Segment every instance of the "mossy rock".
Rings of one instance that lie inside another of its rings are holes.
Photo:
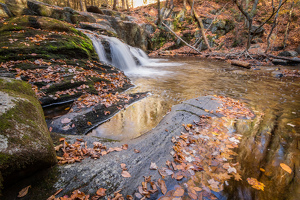
[[[55,153],[50,135],[44,118],[44,114],[40,104],[29,84],[23,81],[5,78],[0,78],[0,97],[1,101],[0,110],[0,161],[0,185],[8,186],[10,184],[39,170],[49,167],[57,162]]]
[[[80,31],[74,28],[71,24],[47,17],[27,16],[13,18],[1,24],[0,25],[0,47],[0,62],[11,60],[23,60],[37,57],[30,54],[38,54],[40,58],[59,59],[73,58],[96,59],[98,57],[93,47],[92,41],[84,34]],[[44,39],[34,40],[42,35]]]

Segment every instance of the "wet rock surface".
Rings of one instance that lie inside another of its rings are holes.
[[[212,111],[220,107],[220,103],[212,99],[212,95],[186,101],[181,104],[172,107],[172,109],[160,123],[157,127],[145,134],[133,140],[121,142],[105,142],[97,137],[81,136],[66,136],[67,141],[72,142],[76,141],[76,138],[81,138],[87,142],[87,146],[92,146],[93,142],[98,141],[109,147],[121,146],[123,144],[128,144],[128,149],[120,152],[115,152],[102,156],[96,160],[88,158],[83,160],[81,163],[76,163],[59,167],[60,174],[59,179],[54,186],[57,188],[64,188],[64,192],[59,195],[61,196],[77,188],[81,188],[81,191],[92,194],[102,187],[107,189],[107,193],[110,194],[122,188],[122,194],[133,194],[144,179],[144,176],[152,176],[152,180],[156,181],[161,177],[157,171],[149,169],[151,162],[155,162],[158,167],[165,166],[166,161],[174,159],[170,153],[172,149],[173,144],[171,140],[173,136],[180,135],[180,132],[184,130],[183,124],[192,123],[193,120],[198,121],[200,115],[216,116],[205,111],[205,109]],[[121,176],[122,170],[120,166],[121,163],[125,163],[132,178],[125,178]],[[176,180],[169,178],[165,179],[167,186]],[[156,199],[159,193],[155,193],[152,199]],[[135,153],[134,149],[140,150],[140,153]]]

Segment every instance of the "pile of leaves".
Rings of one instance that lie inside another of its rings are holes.
[[[27,60],[5,62],[0,64],[0,69],[10,72],[15,74],[15,78],[27,81],[31,84],[33,89],[38,97],[41,98],[49,96],[55,100],[67,95],[71,96],[83,94],[81,97],[76,100],[75,104],[79,109],[85,107],[90,107],[98,104],[102,104],[108,107],[121,99],[125,99],[127,102],[131,97],[126,94],[121,94],[114,92],[130,82],[122,72],[116,72],[106,73],[107,70],[102,67],[101,63],[94,61],[87,61],[84,67],[67,64],[64,60],[59,60],[51,59],[49,62],[42,59],[37,59],[33,61]],[[55,89],[56,85],[62,84],[70,82],[68,90],[62,90],[56,89],[55,93],[51,92]],[[22,69],[18,67],[22,65],[30,66],[27,69]],[[98,81],[90,81],[92,80],[100,80]],[[77,86],[80,82],[82,84]],[[88,86],[92,84],[92,87]]]
[[[99,142],[94,142],[93,144],[93,148],[88,148],[87,146],[87,142],[85,142],[81,139],[77,139],[76,143],[70,144],[64,139],[66,138],[60,138],[61,144],[55,147],[56,152],[62,156],[57,156],[58,162],[59,160],[58,164],[69,164],[77,162],[81,162],[84,158],[89,157],[94,159],[98,159],[102,156],[106,155],[112,152],[117,151],[117,152],[128,149],[128,145],[126,144],[122,145],[121,147],[107,148],[106,146]]]

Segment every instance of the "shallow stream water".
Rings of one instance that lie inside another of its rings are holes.
[[[255,113],[257,117],[251,121],[238,121],[235,126],[237,132],[243,135],[236,160],[241,166],[241,173],[243,180],[238,182],[232,180],[225,189],[225,193],[221,195],[228,199],[300,199],[300,97],[300,79],[291,77],[276,78],[271,74],[277,67],[261,67],[257,70],[250,70],[232,66],[225,62],[184,58],[168,60],[156,60],[152,66],[142,67],[138,70],[125,73],[134,83],[135,87],[127,91],[128,93],[141,92],[149,92],[150,96],[131,105],[91,132],[89,135],[119,140],[128,140],[139,136],[155,127],[172,106],[185,100],[205,95],[221,95],[238,99],[247,104]],[[266,185],[265,191],[259,191],[251,188],[245,179],[249,177],[256,178]],[[290,166],[294,171],[290,174],[280,168],[280,163],[284,163]]]

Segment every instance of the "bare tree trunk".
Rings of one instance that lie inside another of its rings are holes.
[[[86,12],[86,8],[85,3],[83,0],[80,0],[80,7],[81,11]]]
[[[166,0],[165,6],[162,13],[162,18],[164,18],[166,9],[168,8],[168,4],[169,2],[170,1]]]
[[[125,10],[125,0],[122,0],[122,10]]]
[[[158,0],[157,3],[158,10],[158,14],[157,19],[158,17],[157,24],[158,26],[161,25],[161,20],[160,7],[160,0]]]
[[[183,7],[186,11],[186,0],[183,0]]]
[[[117,10],[117,8],[118,0],[114,0],[113,5],[113,10]]]
[[[294,8],[295,0],[293,0],[289,14],[288,22],[285,32],[283,44],[284,48],[286,47],[286,43],[288,36],[288,31],[291,20],[292,13]]]
[[[266,47],[265,53],[267,53],[269,49],[270,45],[270,37],[273,31],[277,24],[277,20],[279,13],[279,9],[278,9],[274,19],[272,27],[269,34],[267,38],[267,49]],[[282,0],[280,0],[279,4],[279,8],[280,6],[281,8]],[[274,7],[273,3],[272,1],[272,6]]]
[[[201,32],[203,38],[205,43],[210,51],[211,51],[211,47],[210,47],[209,43],[205,34],[204,26],[201,18],[199,17],[194,8],[193,7],[192,11],[199,24],[199,25]],[[191,0],[189,0],[189,3],[192,7],[192,3]]]
[[[251,42],[255,34],[264,24],[268,22],[281,7],[283,4],[287,2],[287,0],[283,0],[285,1],[280,5],[278,6],[277,11],[274,6],[271,14],[264,22],[260,24],[260,26],[253,31],[251,36],[251,31],[253,19],[255,15],[256,9],[258,2],[258,0],[255,0],[254,3],[254,4],[250,13],[246,11],[243,7],[241,3],[238,3],[238,0],[233,0],[233,1],[237,6],[238,8],[241,12],[247,19],[249,23],[248,31],[248,35],[247,44],[245,51],[246,52],[249,50]]]
[[[129,2],[130,1],[126,0],[126,4],[127,10],[128,12],[130,8],[129,7]]]

